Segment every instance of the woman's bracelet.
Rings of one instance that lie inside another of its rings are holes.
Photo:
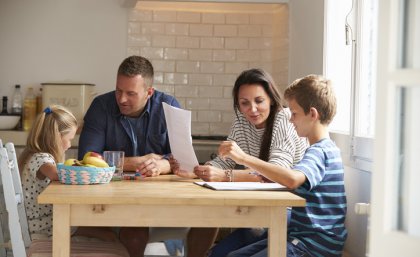
[[[233,174],[233,170],[231,169],[227,169],[229,170],[225,170],[225,176],[227,177],[228,181],[229,182],[230,182],[234,181]]]

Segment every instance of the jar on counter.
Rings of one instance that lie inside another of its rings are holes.
[[[35,95],[32,87],[29,87],[26,95],[24,100],[23,115],[23,129],[26,131],[30,130],[34,121],[35,121],[37,108],[36,97]]]

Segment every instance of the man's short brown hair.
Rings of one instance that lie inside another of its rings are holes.
[[[319,75],[309,75],[307,76],[296,80],[284,91],[284,96],[286,100],[294,100],[301,106],[305,113],[305,115],[309,113],[311,107],[315,108],[318,112],[320,116],[320,120],[321,124],[329,124],[335,116],[336,112],[336,99],[332,85],[331,81]]]
[[[144,57],[140,56],[131,56],[127,58],[120,64],[118,71],[118,75],[121,75],[129,77],[133,77],[139,75],[141,75],[143,78],[147,87],[151,87],[153,83],[154,71],[153,67],[150,61]]]

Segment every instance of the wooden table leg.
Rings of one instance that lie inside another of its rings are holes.
[[[287,257],[287,207],[271,207],[270,216],[270,224],[268,238],[268,257]]]
[[[53,257],[70,257],[70,205],[63,205],[55,204],[53,207]]]

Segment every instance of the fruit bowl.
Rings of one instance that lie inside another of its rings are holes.
[[[104,168],[100,167],[75,166],[68,166],[61,163],[57,164],[58,176],[60,182],[64,184],[75,184],[80,185],[109,183],[111,180],[115,171],[115,167],[108,167]]]

